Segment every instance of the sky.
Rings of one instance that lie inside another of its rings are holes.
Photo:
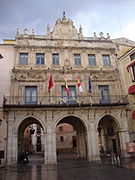
[[[110,35],[111,39],[123,37],[135,41],[135,0],[0,0],[0,43],[2,43],[3,39],[15,39],[16,29],[19,28],[21,34],[26,27],[31,33],[33,28],[34,28],[37,35],[42,35],[46,34],[46,27],[49,22],[52,31],[54,26],[57,19],[62,18],[63,11],[67,12],[66,13],[66,17],[72,19],[77,31],[81,25],[83,29],[83,35],[87,37],[92,37],[95,31],[98,37],[100,32],[103,32],[105,37],[108,32]]]

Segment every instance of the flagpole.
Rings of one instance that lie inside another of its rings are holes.
[[[49,101],[51,104],[50,97],[50,89],[49,92]]]
[[[92,93],[91,89],[92,87],[91,83],[90,72],[89,74],[88,85],[89,91],[88,89],[89,93],[90,103],[92,107]]]

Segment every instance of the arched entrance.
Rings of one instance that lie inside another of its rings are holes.
[[[40,122],[36,119],[32,117],[27,117],[29,118],[24,119],[22,123],[20,125],[18,129],[18,163],[23,163],[23,159],[26,154],[27,154],[29,158],[28,158],[30,163],[38,162],[39,163],[44,163],[44,131],[43,127]]]
[[[57,153],[58,157],[61,153],[67,153],[71,155],[72,157],[87,158],[87,136],[87,131],[85,126],[81,119],[77,118],[79,117],[72,116],[68,116],[66,117],[65,117],[57,123],[56,128],[56,145]]]
[[[120,127],[119,126],[116,122],[116,121],[112,116],[108,115],[107,115],[103,117],[102,117],[98,124],[98,129],[97,127],[98,133],[99,147],[99,151],[109,151],[111,153],[119,154],[121,153],[120,142],[119,135],[119,131]]]

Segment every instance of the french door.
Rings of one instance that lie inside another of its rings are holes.
[[[69,96],[67,95],[65,90],[65,86],[62,86],[62,94],[63,102],[67,103],[68,104],[74,104],[76,101],[75,97],[76,99],[76,87],[74,86],[68,86]]]
[[[37,104],[37,87],[35,86],[26,86],[25,89],[25,104]]]
[[[110,102],[109,93],[109,86],[107,85],[102,85],[98,87],[99,89],[100,103],[109,103]]]

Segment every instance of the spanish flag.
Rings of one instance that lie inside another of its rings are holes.
[[[67,83],[67,78],[65,76],[65,90],[67,95],[69,96],[69,91]]]

